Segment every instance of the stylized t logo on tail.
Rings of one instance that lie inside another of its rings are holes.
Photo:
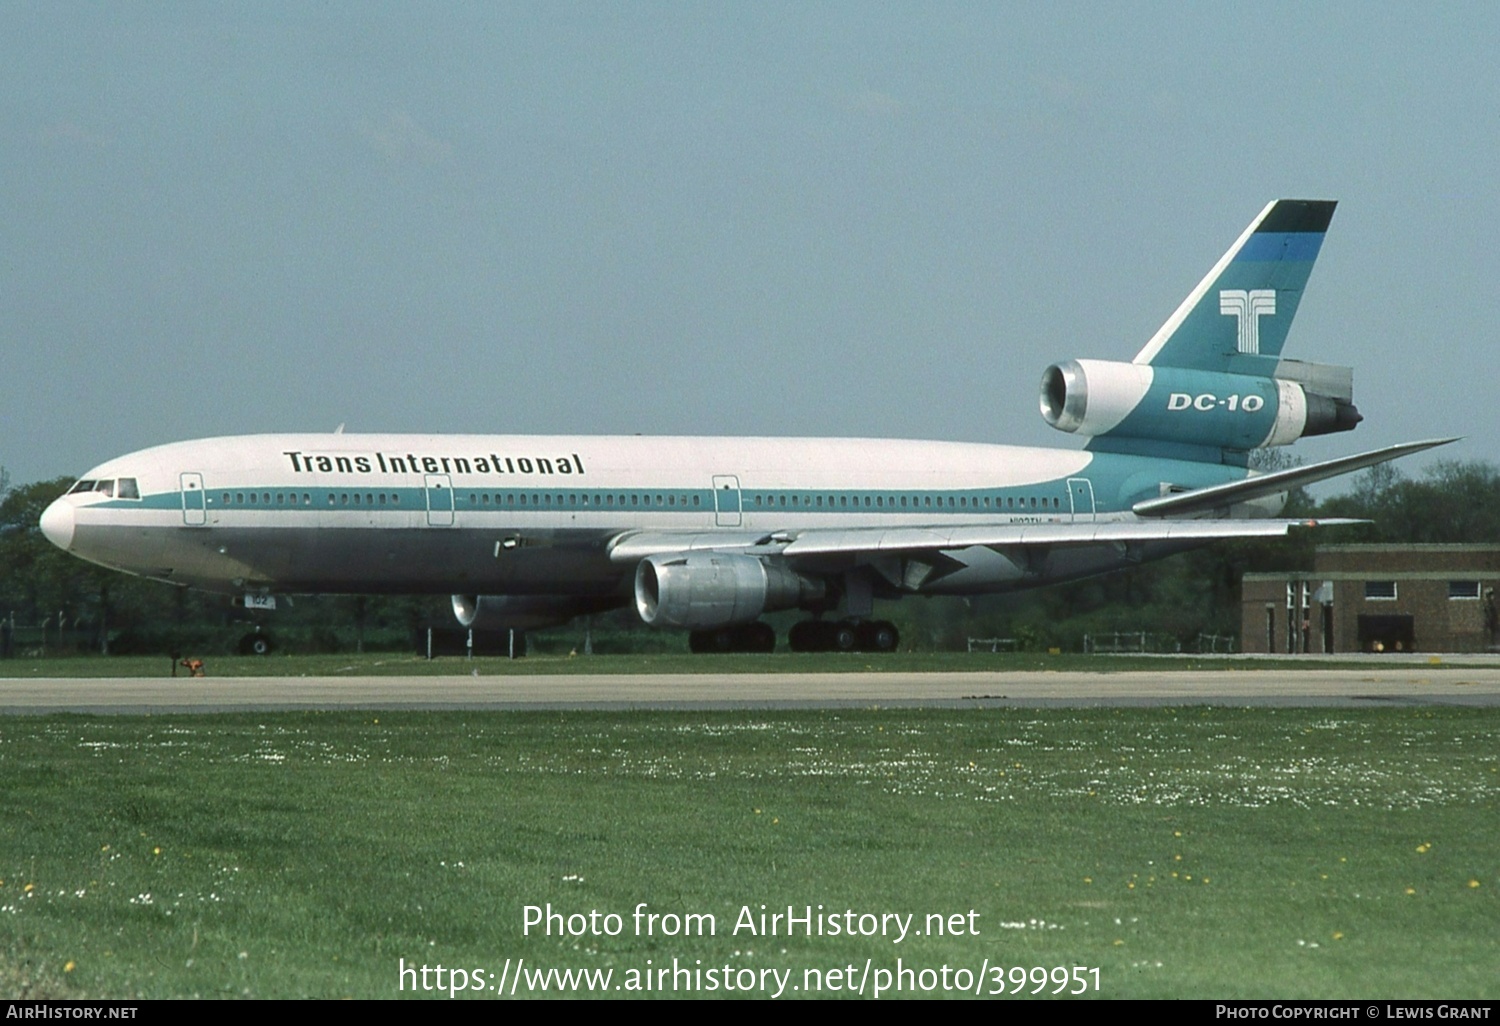
[[[1259,354],[1258,318],[1264,315],[1274,315],[1276,311],[1275,289],[1257,289],[1253,290],[1221,290],[1220,295],[1221,314],[1236,316],[1238,324],[1238,352],[1250,354]]]

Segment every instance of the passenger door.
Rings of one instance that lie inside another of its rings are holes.
[[[454,495],[450,476],[441,474],[427,474],[425,478],[425,488],[428,526],[446,527],[455,525],[455,508]]]
[[[736,475],[714,475],[712,479],[716,520],[716,525],[722,527],[740,527],[742,519],[740,486]]]
[[[206,522],[206,497],[204,487],[203,474],[195,472],[182,472],[180,476],[180,488],[182,501],[183,521],[186,526],[204,526]]]
[[[1095,503],[1091,480],[1086,478],[1069,478],[1067,482],[1069,489],[1072,523],[1091,523],[1095,521]]]

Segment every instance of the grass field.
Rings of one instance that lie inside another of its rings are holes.
[[[399,967],[464,967],[464,981],[490,987],[544,969],[610,970],[609,991],[672,963],[698,972],[797,996],[817,972],[912,969],[911,986],[947,980],[992,990],[995,967],[1097,967],[1099,997],[1500,997],[1500,711],[1467,709],[1287,710],[1173,709],[668,713],[310,714],[7,718],[0,721],[0,992],[10,996],[401,996],[424,982]],[[761,907],[910,914],[914,930],[940,912],[953,936],[766,936],[732,931],[744,907]],[[618,913],[618,936],[549,936],[522,928],[528,904],[569,914]],[[650,913],[714,915],[714,936],[638,935],[631,913],[644,901]]]

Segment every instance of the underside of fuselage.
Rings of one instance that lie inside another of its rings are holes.
[[[563,595],[628,600],[635,568],[610,561],[609,546],[617,533],[597,530],[493,529],[306,528],[170,527],[149,528],[97,525],[77,527],[76,547],[102,565],[178,585],[228,594],[251,592],[282,594],[424,594]],[[906,595],[976,595],[1025,589],[1102,574],[1197,547],[1190,543],[1153,542],[1128,544],[1062,545],[1048,549],[974,546],[942,552],[884,553],[872,556],[809,559],[792,567],[799,572],[828,580],[837,595],[847,574],[867,577],[875,597],[895,599]],[[129,555],[116,562],[111,554]]]

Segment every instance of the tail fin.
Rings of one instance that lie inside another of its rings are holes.
[[[1269,203],[1132,361],[1136,364],[1242,374],[1271,376],[1336,206],[1336,201],[1308,200],[1279,200]]]
[[[1076,359],[1047,368],[1042,380],[1041,412],[1053,427],[1089,437],[1088,450],[1247,466],[1249,450],[1289,444],[1301,437],[1353,429],[1362,419],[1353,404],[1352,370],[1281,358],[1287,333],[1336,206],[1334,201],[1280,200],[1267,205],[1131,363]]]

